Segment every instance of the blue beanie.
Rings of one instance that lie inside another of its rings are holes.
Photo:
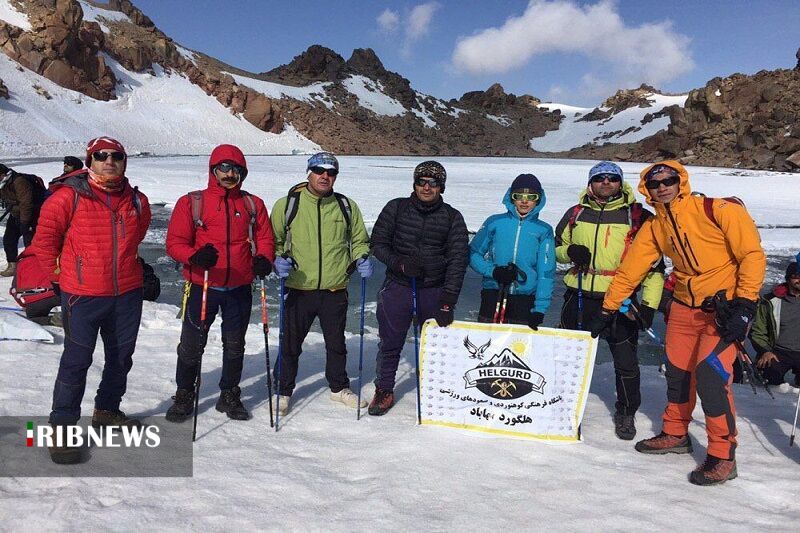
[[[519,174],[514,180],[511,186],[511,190],[514,191],[526,190],[540,194],[542,194],[543,190],[538,178],[532,174]]]
[[[334,169],[339,170],[339,165],[338,161],[334,155],[328,152],[320,152],[313,155],[308,159],[307,170],[309,170],[314,167],[320,167],[328,169]]]
[[[624,179],[624,174],[621,168],[616,164],[612,162],[607,161],[603,161],[590,168],[588,179],[591,183],[592,178],[597,175],[606,174],[618,175],[620,179]]]

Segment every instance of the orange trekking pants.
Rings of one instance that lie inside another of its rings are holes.
[[[708,455],[727,460],[733,460],[736,446],[735,405],[731,387],[736,348],[721,341],[714,322],[714,314],[695,309],[673,300],[666,331],[666,350],[667,358],[666,373],[668,402],[663,415],[663,432],[675,436],[686,436],[698,394],[704,411],[708,440]]]

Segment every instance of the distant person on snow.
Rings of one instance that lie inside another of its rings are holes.
[[[502,202],[506,209],[505,213],[490,216],[483,224],[470,244],[470,263],[472,268],[484,277],[478,321],[483,322],[500,321],[501,312],[505,323],[526,324],[534,330],[540,325],[550,305],[556,264],[553,228],[538,217],[546,202],[546,196],[538,179],[533,174],[519,174],[504,195]]]
[[[369,238],[360,209],[351,199],[333,191],[339,172],[339,162],[333,154],[321,151],[307,160],[307,181],[292,187],[287,196],[278,200],[273,207],[272,223],[276,238],[276,273],[283,278],[288,289],[285,302],[285,337],[279,376],[275,363],[274,374],[279,397],[279,415],[286,415],[290,407],[290,398],[295,388],[302,345],[315,319],[319,318],[325,344],[326,355],[325,376],[330,389],[330,399],[353,408],[357,407],[359,397],[351,390],[346,368],[347,352],[344,333],[346,324],[348,301],[347,285],[350,275],[356,271],[363,278],[370,278],[374,268],[369,258]]]
[[[222,369],[219,385],[221,392],[215,408],[235,420],[247,420],[251,415],[241,402],[240,384],[245,350],[245,338],[251,316],[252,300],[252,283],[255,277],[264,278],[270,274],[274,257],[274,239],[268,212],[261,198],[242,190],[242,184],[248,174],[246,159],[240,149],[232,145],[223,144],[216,147],[211,153],[208,166],[208,185],[206,189],[188,193],[177,200],[169,223],[166,240],[167,254],[183,265],[183,274],[188,286],[188,295],[183,305],[183,319],[175,375],[177,390],[165,417],[172,422],[183,422],[193,414],[196,382],[201,367],[199,363],[206,345],[208,330],[220,311],[222,319]],[[200,322],[204,271],[208,271],[207,313],[205,322]]]
[[[800,386],[800,273],[797,262],[791,262],[786,269],[785,282],[778,285],[760,299],[759,304],[749,337],[757,353],[757,367],[762,369],[764,378],[772,385],[780,385],[784,383],[784,376],[790,370],[794,371],[794,386]]]
[[[609,328],[616,311],[649,273],[662,254],[671,258],[676,280],[666,333],[666,354],[667,406],[664,412],[662,432],[655,437],[637,442],[636,451],[649,454],[692,453],[692,445],[688,432],[697,394],[701,398],[708,438],[707,456],[703,464],[690,474],[690,482],[700,485],[720,484],[737,476],[735,456],[736,442],[735,408],[731,386],[738,342],[743,341],[756,310],[756,300],[765,275],[766,260],[755,223],[737,198],[712,199],[692,195],[686,170],[678,161],[665,161],[648,167],[641,172],[640,191],[656,211],[656,216],[644,223],[606,293],[601,312],[592,322],[592,335],[596,337]]]
[[[561,315],[561,328],[588,330],[592,319],[600,312],[603,299],[614,275],[623,259],[631,253],[630,249],[644,223],[654,215],[636,202],[632,188],[625,181],[622,169],[612,162],[604,161],[593,166],[589,171],[587,188],[580,195],[578,204],[570,208],[563,216],[556,229],[556,258],[561,263],[572,263],[573,267],[563,276],[566,287]],[[639,360],[637,354],[639,329],[646,329],[652,325],[655,311],[659,306],[664,282],[662,262],[657,258],[642,280],[641,302],[634,320],[623,314],[615,313],[613,326],[606,337],[614,362],[616,393],[615,413],[613,418],[617,437],[623,440],[632,440],[636,435],[635,415],[641,404]]]
[[[394,404],[394,386],[401,353],[412,319],[412,279],[416,280],[418,324],[434,317],[439,327],[447,327],[453,322],[455,308],[469,261],[468,231],[461,213],[443,201],[447,175],[444,167],[436,161],[425,161],[416,166],[413,175],[413,190],[410,196],[393,199],[384,206],[374,226],[371,238],[371,248],[375,257],[386,265],[386,277],[377,297],[377,316],[380,340],[376,364],[375,394],[369,406],[369,415],[384,415]]]
[[[55,185],[61,182],[72,173],[83,169],[83,162],[79,158],[72,156],[65,156],[63,160],[63,173],[50,181],[48,188],[51,189]]]
[[[25,248],[31,244],[35,231],[40,210],[45,194],[43,182],[38,176],[19,173],[0,163],[0,207],[2,211],[0,217],[4,216],[8,217],[3,238],[3,246],[8,264],[6,269],[0,272],[0,276],[9,277],[14,275],[19,252],[18,246],[21,237]]]
[[[110,137],[100,137],[89,141],[86,154],[87,171],[70,177],[57,187],[42,207],[39,225],[31,247],[41,267],[47,274],[61,298],[62,318],[65,330],[64,348],[55,382],[50,423],[56,427],[78,423],[86,379],[99,333],[103,341],[105,362],[92,417],[92,426],[121,425],[139,426],[139,421],[130,418],[118,408],[126,389],[141,318],[143,294],[143,269],[136,252],[150,225],[151,213],[147,197],[131,186],[125,174],[127,159],[124,146]],[[58,463],[73,463],[80,460],[80,449],[54,446],[50,448],[51,458]]]

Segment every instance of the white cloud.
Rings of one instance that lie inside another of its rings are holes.
[[[425,36],[429,33],[434,14],[441,6],[440,2],[432,1],[426,3],[420,4],[411,9],[405,24],[405,37],[403,45],[401,49],[401,55],[406,58],[410,57],[412,45],[417,41]]]
[[[616,87],[637,85],[643,82],[659,85],[691,70],[694,66],[688,47],[689,38],[674,31],[669,21],[645,24],[635,27],[627,26],[618,13],[616,3],[609,0],[602,0],[596,4],[581,6],[574,1],[562,0],[531,0],[522,16],[509,18],[502,26],[485,29],[471,36],[459,38],[451,60],[457,69],[472,74],[488,74],[509,72],[525,66],[534,56],[552,53],[577,53],[602,62],[602,66],[608,68],[583,77],[581,92],[595,92],[602,86]]]
[[[399,15],[397,12],[387,8],[376,18],[379,28],[385,32],[392,33],[396,31],[399,25]]]

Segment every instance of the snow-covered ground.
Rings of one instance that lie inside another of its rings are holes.
[[[543,152],[554,152],[570,150],[588,143],[602,144],[606,142],[613,143],[625,143],[636,142],[667,128],[670,122],[669,116],[654,119],[643,125],[642,120],[646,114],[654,114],[671,105],[684,106],[687,95],[669,96],[652,93],[648,98],[652,105],[646,108],[634,107],[623,110],[608,119],[587,122],[580,120],[594,109],[551,103],[543,103],[538,106],[550,110],[560,109],[564,118],[558,130],[548,131],[544,136],[531,139],[530,146],[535,150]],[[634,131],[627,132],[628,128],[639,128]]]
[[[652,457],[635,453],[632,444],[615,439],[611,417],[614,400],[613,368],[607,363],[596,368],[583,424],[584,442],[573,446],[555,446],[414,424],[413,344],[407,345],[398,375],[398,405],[384,417],[355,419],[355,413],[328,400],[323,371],[324,350],[320,333],[311,333],[306,342],[291,412],[277,435],[269,429],[261,327],[250,325],[242,386],[244,403],[254,411],[252,421],[234,423],[215,411],[221,354],[219,325],[213,326],[206,354],[193,479],[0,478],[0,525],[7,530],[49,530],[102,529],[327,531],[398,530],[620,530],[793,531],[799,518],[797,477],[800,449],[787,447],[797,391],[776,391],[774,401],[762,392],[754,396],[748,385],[735,385],[739,434],[739,478],[720,487],[701,488],[690,485],[685,477],[705,455],[705,434],[699,405],[690,431],[697,445],[693,456]],[[471,230],[500,208],[500,196],[517,174],[531,171],[541,178],[549,199],[541,217],[554,225],[585,185],[587,172],[593,162],[522,159],[441,158],[449,174],[445,199],[463,211]],[[130,415],[163,415],[174,392],[174,364],[180,326],[173,303],[145,303],[143,325],[123,407]],[[0,415],[47,415],[63,339],[61,330],[49,328],[57,338],[54,345],[17,341],[0,341]],[[694,187],[712,196],[736,195],[744,199],[758,224],[796,224],[796,175],[689,167]],[[352,197],[361,207],[370,226],[387,199],[410,192],[412,169],[422,158],[343,157],[336,189]],[[205,186],[207,159],[198,157],[132,158],[128,174],[152,200],[173,203],[180,194]],[[271,204],[293,184],[304,179],[305,157],[249,157],[250,172],[245,186]],[[642,367],[643,406],[636,419],[640,438],[659,430],[666,385],[655,367]],[[797,229],[761,230],[770,254],[786,255],[800,249],[800,233]],[[364,395],[371,398],[377,337],[371,330],[365,338]],[[59,173],[59,162],[16,163],[15,168],[49,177]],[[103,365],[92,365],[82,409],[88,414]],[[350,377],[357,374],[358,336],[348,335]],[[0,278],[0,306],[9,305],[8,278]],[[632,184],[643,164],[621,164]],[[273,362],[277,349],[277,328],[273,327],[269,340]],[[355,312],[347,318],[352,325],[359,319]],[[163,240],[163,235],[150,234],[148,240]],[[102,362],[101,347],[94,358]]]

